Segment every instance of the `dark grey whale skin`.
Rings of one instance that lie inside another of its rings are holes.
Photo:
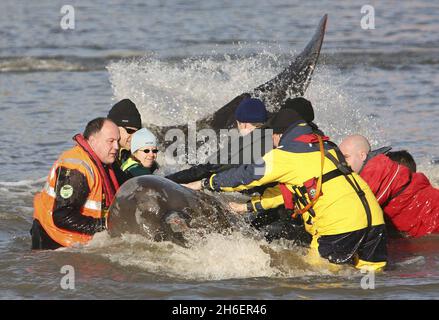
[[[108,231],[111,236],[119,236],[124,233],[139,234],[156,241],[170,241],[183,245],[185,241],[183,236],[184,232],[190,229],[201,229],[205,232],[222,232],[227,230],[231,227],[227,217],[228,211],[219,200],[202,192],[197,192],[189,189],[160,176],[146,175],[130,179],[120,187],[110,208],[108,223]]]
[[[321,19],[313,36],[301,53],[295,57],[286,68],[272,79],[248,92],[240,94],[213,114],[197,121],[197,130],[207,128],[213,129],[218,133],[220,129],[230,129],[235,127],[235,111],[237,107],[244,98],[251,97],[261,99],[272,113],[277,112],[284,101],[289,97],[303,96],[311,80],[311,77],[317,64],[324,38],[328,18],[326,13]],[[174,128],[178,128],[187,134],[187,126],[165,126],[161,127],[151,124],[147,126],[160,137],[164,137],[167,131]],[[164,142],[165,146],[172,143],[172,141]]]

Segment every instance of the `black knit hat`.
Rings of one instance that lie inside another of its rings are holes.
[[[286,99],[282,106],[281,105],[281,110],[284,109],[291,109],[295,111],[307,122],[312,122],[314,119],[314,111],[312,105],[310,101],[302,97],[297,97],[292,99],[290,98]]]
[[[109,112],[107,117],[113,121],[117,126],[124,127],[131,127],[139,129],[142,127],[141,116],[135,105],[131,100],[127,99],[123,99],[114,105]]]
[[[278,134],[284,133],[287,129],[289,127],[295,123],[299,121],[304,121],[304,119],[295,111],[291,109],[282,109],[276,114],[268,121],[267,126],[272,129],[273,129],[273,133]]]

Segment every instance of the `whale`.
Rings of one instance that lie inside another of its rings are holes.
[[[225,205],[217,198],[206,193],[194,191],[161,176],[148,175],[133,178],[124,183],[117,192],[109,209],[108,226],[109,235],[116,237],[126,233],[142,235],[154,241],[170,241],[184,246],[187,242],[185,236],[192,230],[203,230],[203,232],[225,232],[233,227],[233,215]],[[285,69],[272,79],[257,87],[253,91],[244,93],[236,97],[212,115],[197,121],[197,127],[209,128],[217,131],[221,129],[231,129],[235,124],[235,111],[240,102],[247,97],[260,98],[272,112],[278,110],[282,102],[289,97],[303,96],[309,84],[320,54],[326,28],[327,15],[323,15],[312,38],[301,53],[295,57]],[[168,129],[178,128],[184,131],[185,127],[151,127],[158,135],[163,137]]]
[[[119,237],[125,233],[141,235],[153,241],[170,241],[183,246],[187,243],[184,235],[192,230],[201,230],[205,233],[216,232],[225,232],[231,229],[231,219],[227,216],[232,216],[228,208],[218,199],[205,193],[194,191],[161,176],[145,175],[132,178],[126,182],[119,188],[109,209],[108,223],[108,233],[113,237]]]
[[[312,37],[300,54],[296,55],[289,64],[278,74],[270,80],[258,86],[249,92],[242,93],[234,98],[228,103],[212,114],[196,121],[196,129],[214,129],[217,133],[222,129],[231,129],[236,127],[235,111],[239,104],[246,98],[256,98],[260,99],[264,102],[271,114],[277,112],[284,101],[288,98],[292,98],[304,95],[311,81],[312,75],[316,67],[320,54],[326,30],[328,16],[326,13],[320,20],[316,29]],[[152,130],[157,136],[164,137],[166,133],[171,129],[180,129],[187,135],[188,125],[172,126],[157,126],[149,123],[148,128]],[[164,141],[164,147],[165,147],[172,142]]]

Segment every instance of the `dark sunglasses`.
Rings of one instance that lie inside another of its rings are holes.
[[[137,129],[128,128],[124,127],[124,128],[128,134],[132,134],[136,132],[137,131],[139,130]]]
[[[151,152],[155,154],[159,152],[159,151],[160,150],[156,149],[149,150],[151,149],[145,149],[141,151],[143,151],[143,152],[148,154],[149,153]]]

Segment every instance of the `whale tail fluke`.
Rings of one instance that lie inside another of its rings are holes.
[[[319,57],[325,33],[328,16],[326,13],[321,19],[317,28],[312,38],[302,52],[280,73],[272,79],[254,89],[252,93],[244,93],[236,97],[231,101],[213,114],[210,119],[205,119],[198,121],[216,130],[227,128],[232,128],[235,124],[235,111],[240,102],[247,97],[254,97],[259,98],[264,101],[268,108],[272,111],[277,111],[282,103],[287,97],[303,96],[311,80],[312,75]]]

